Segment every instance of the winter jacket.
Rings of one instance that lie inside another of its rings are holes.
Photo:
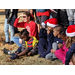
[[[12,18],[15,14],[15,20],[17,17],[18,9],[5,9],[6,20],[7,19],[8,19],[7,22],[10,23],[12,19]]]

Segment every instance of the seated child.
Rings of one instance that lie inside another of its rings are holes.
[[[66,45],[68,49],[69,47],[69,49],[66,54],[66,58],[65,65],[69,65],[70,61],[70,60],[75,52],[75,25],[72,25],[68,26],[68,27],[66,31],[66,34],[68,37],[66,41]]]
[[[51,50],[52,54],[53,52],[57,58],[61,60],[64,65],[65,63],[66,57],[65,59],[66,55],[66,52],[67,54],[68,48],[66,46],[66,42],[67,38],[66,35],[65,31],[66,33],[66,28],[63,28],[61,29],[59,34],[61,39],[63,40],[63,45],[59,48],[61,49],[55,50]],[[59,45],[58,44],[58,46],[59,46]]]
[[[44,31],[43,31],[43,33],[40,31],[39,35],[40,35],[40,37],[39,38],[41,38],[39,39],[39,44],[38,44],[38,54],[39,54],[39,59],[40,57],[45,58],[45,56],[49,53],[50,53],[50,50],[52,49],[52,44],[54,40],[54,36],[53,36],[53,28],[58,25],[58,22],[56,18],[51,18],[51,19],[49,19],[45,23],[47,23],[47,31],[45,31],[45,34]],[[45,30],[43,29],[43,30]],[[42,35],[42,36],[41,36]]]
[[[26,49],[22,50],[22,46],[21,46],[17,49],[16,53],[12,54],[12,57],[9,58],[13,60],[23,55],[27,54],[28,56],[37,54],[38,50],[38,40],[34,37],[30,37],[29,35],[29,31],[28,33],[27,29],[24,29],[21,35],[21,38],[24,40],[25,44],[25,48]]]
[[[55,28],[54,26],[53,32],[54,38],[53,36],[54,40],[52,44],[52,49],[50,50],[51,52],[48,54],[47,54],[45,58],[48,60],[48,59],[52,59],[50,60],[53,61],[57,59],[57,56],[56,58],[55,54],[52,53],[52,51],[53,49],[53,51],[58,49],[63,45],[63,41],[62,41],[60,37],[59,39],[59,33],[62,28],[61,26],[56,26]]]

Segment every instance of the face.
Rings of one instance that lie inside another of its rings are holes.
[[[66,41],[67,37],[62,35],[60,35],[60,38],[64,41]]]
[[[53,29],[53,28],[48,26],[47,29],[47,30],[52,31]]]
[[[59,31],[56,31],[54,28],[53,30],[53,35],[56,37],[58,37],[59,33]]]
[[[26,41],[28,40],[28,36],[23,36],[23,40]]]
[[[24,14],[23,13],[23,18],[24,22],[25,22],[29,21],[30,17],[28,17]]]

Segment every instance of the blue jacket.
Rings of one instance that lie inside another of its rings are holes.
[[[36,9],[36,12],[45,12],[49,10],[50,9]]]
[[[74,52],[75,54],[75,41],[71,46],[66,54],[66,58],[65,65],[69,65],[70,60],[73,54]]]

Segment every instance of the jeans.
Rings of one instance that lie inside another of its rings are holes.
[[[14,27],[13,27],[14,21],[12,20],[11,25],[10,24],[7,24],[7,21],[8,19],[5,19],[5,26],[4,26],[5,37],[7,38],[5,40],[6,42],[13,41],[13,37],[14,37]],[[11,35],[10,40],[9,40],[9,30],[10,30],[10,35]],[[10,29],[8,30],[8,29]]]
[[[15,42],[19,47],[23,45],[19,43],[19,41],[20,37],[13,37],[14,44]]]

